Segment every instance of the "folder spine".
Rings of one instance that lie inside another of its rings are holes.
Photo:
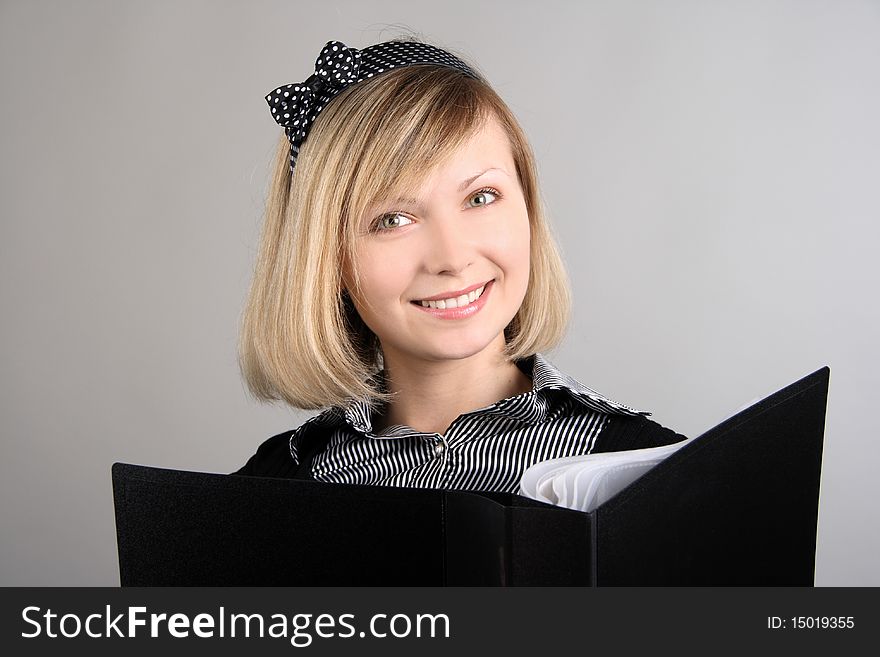
[[[448,572],[448,552],[447,519],[448,515],[447,508],[447,492],[445,490],[440,496],[440,514],[441,536],[441,544],[443,548],[441,551],[441,581],[443,586],[447,586],[450,584]]]
[[[587,584],[589,586],[598,587],[598,560],[600,557],[598,549],[598,514],[594,511],[588,514],[587,519],[589,534],[588,542],[590,547],[589,552],[589,580]]]

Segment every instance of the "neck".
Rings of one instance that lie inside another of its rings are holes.
[[[497,341],[479,353],[463,359],[435,361],[416,361],[402,357],[392,350],[384,351],[386,380],[389,392],[397,393],[392,403],[388,405],[383,415],[374,418],[374,432],[394,425],[405,425],[419,432],[445,434],[453,421],[460,415],[483,408],[503,399],[532,390],[532,381],[513,363],[505,360],[501,352],[504,342],[502,333]]]

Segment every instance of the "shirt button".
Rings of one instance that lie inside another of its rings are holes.
[[[439,457],[440,456],[444,453],[444,445],[441,443],[436,444],[434,450],[435,455]]]

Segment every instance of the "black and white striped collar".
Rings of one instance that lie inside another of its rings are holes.
[[[542,421],[553,408],[553,397],[548,391],[558,390],[587,409],[608,414],[636,416],[649,416],[650,412],[637,410],[614,401],[560,371],[539,353],[517,362],[517,366],[533,380],[533,390],[501,400],[481,409],[471,412],[475,415],[500,415],[530,424]],[[363,400],[353,400],[344,406],[334,406],[311,418],[293,432],[290,439],[291,451],[296,458],[296,445],[307,431],[321,427],[326,429],[346,425],[368,438],[383,439],[420,436],[431,436],[435,434],[418,432],[409,427],[395,425],[374,433],[369,407]],[[377,373],[376,378],[380,383],[384,383],[384,371]]]

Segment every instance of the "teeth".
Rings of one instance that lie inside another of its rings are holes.
[[[458,297],[435,301],[422,301],[420,302],[423,307],[429,307],[437,309],[445,309],[461,307],[473,303],[476,299],[480,297],[486,287],[483,286],[467,294],[461,295]]]

